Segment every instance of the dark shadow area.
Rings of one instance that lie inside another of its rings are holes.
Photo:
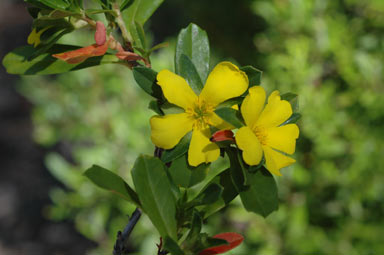
[[[50,204],[49,191],[55,186],[61,185],[49,173],[44,165],[44,157],[47,151],[34,143],[32,135],[33,128],[30,114],[33,106],[23,97],[17,93],[15,86],[19,80],[17,76],[7,74],[1,65],[0,70],[0,164],[1,168],[0,175],[0,255],[43,255],[47,254],[76,255],[85,254],[86,251],[96,245],[82,236],[75,230],[73,222],[63,222],[57,223],[49,221],[44,215],[45,208]],[[23,1],[17,1],[1,0],[0,6],[0,60],[6,53],[15,48],[26,44],[26,39],[30,31],[31,20],[26,10]]]

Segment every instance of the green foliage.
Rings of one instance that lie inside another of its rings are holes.
[[[136,161],[132,171],[133,181],[143,209],[159,232],[161,236],[166,237],[168,236],[174,240],[177,240],[176,230],[176,200],[171,190],[169,180],[166,174],[165,164],[160,159],[147,156],[139,156]]]
[[[221,118],[232,125],[237,128],[242,128],[240,127],[245,126],[244,122],[241,116],[240,112],[232,108],[227,107],[223,107],[215,110],[215,113]]]
[[[84,174],[86,176],[95,184],[100,187],[108,190],[135,204],[136,205],[140,206],[140,203],[138,199],[137,195],[133,189],[119,176],[112,172],[97,165],[93,165],[92,167],[87,170]]]
[[[123,10],[123,16],[127,23],[129,27],[129,25],[136,22],[142,25],[147,21],[158,7],[162,4],[163,0],[132,0],[130,1],[123,1],[126,2],[122,4]]]
[[[210,59],[210,51],[208,37],[206,32],[194,24],[190,24],[189,26],[181,30],[177,38],[177,42],[175,54],[175,69],[176,73],[181,75],[183,69],[182,62],[186,59],[182,60],[182,55],[186,56],[191,60],[195,67],[200,77],[201,82],[204,84],[208,76]]]
[[[6,55],[3,60],[3,64],[8,72],[12,74],[31,75],[39,74],[40,75],[55,74],[78,70],[90,67],[104,64],[115,63],[118,61],[117,57],[113,55],[106,55],[98,57],[92,57],[81,63],[77,64],[69,64],[56,58],[52,57],[52,54],[60,53],[64,51],[78,49],[79,47],[67,45],[55,44],[43,54],[31,59],[31,56],[35,53],[35,49],[31,46],[24,46],[16,49]]]
[[[186,80],[194,92],[198,95],[199,95],[204,86],[202,82],[199,74],[194,64],[190,58],[186,55],[185,54],[181,54],[179,58],[179,62],[175,64],[178,66],[179,70],[179,74],[186,79]]]

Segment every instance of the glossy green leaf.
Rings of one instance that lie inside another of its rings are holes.
[[[162,92],[160,87],[156,82],[157,72],[149,68],[142,66],[138,66],[133,68],[133,75],[137,84],[147,93],[152,96],[159,99],[162,99]]]
[[[127,24],[130,24],[135,21],[141,24],[142,25],[146,24],[145,23],[151,16],[157,8],[161,5],[164,0],[134,0],[134,2],[125,8],[123,13],[122,14]]]
[[[204,86],[198,73],[195,66],[190,58],[184,54],[181,54],[179,61],[179,74],[184,78],[185,78],[189,85],[196,94],[199,95]]]
[[[293,113],[289,119],[282,124],[283,125],[289,124],[291,123],[295,123],[300,119],[302,115],[299,113]]]
[[[25,2],[32,4],[36,6],[41,6],[43,5],[53,9],[57,9],[66,10],[70,5],[69,1],[61,0],[25,0]]]
[[[243,191],[248,183],[247,176],[247,171],[244,166],[239,152],[236,148],[231,147],[226,149],[226,154],[227,152],[230,162],[230,168],[231,176],[233,183],[235,187],[238,192]]]
[[[176,226],[176,202],[170,186],[171,184],[168,179],[164,163],[159,159],[154,157],[141,155],[137,159],[132,170],[132,178],[140,201],[143,209],[159,232],[162,237],[168,236],[177,241]]]
[[[215,202],[211,204],[199,207],[199,210],[203,211],[204,218],[206,218],[215,213],[229,204],[232,200],[236,198],[238,194],[237,190],[234,185],[231,176],[230,169],[227,169],[220,174],[219,182],[222,187],[223,187],[223,191],[220,198]]]
[[[164,114],[159,105],[158,100],[151,100],[149,103],[148,108],[152,110],[157,114],[160,115],[164,115]]]
[[[194,185],[187,189],[188,197],[188,202],[196,198],[209,184],[213,182],[213,179],[217,176],[222,172],[227,169],[228,165],[228,158],[226,157],[220,157],[219,159],[211,163],[208,170],[207,174],[203,181],[200,182]]]
[[[240,70],[244,71],[247,75],[249,80],[249,87],[255,86],[256,85],[260,85],[261,83],[262,71],[259,70],[251,66],[245,66],[240,68]]]
[[[77,64],[70,64],[51,56],[54,54],[76,49],[80,48],[76,46],[64,45],[56,44],[49,49],[47,53],[38,56],[29,61],[30,56],[36,51],[32,46],[23,46],[12,51],[5,56],[3,60],[3,64],[9,74],[32,75],[38,74],[40,75],[55,74],[73,71],[103,64],[116,63],[119,61],[117,57],[113,55],[106,55],[99,57],[92,57],[81,63]]]
[[[167,236],[163,239],[164,246],[163,244],[163,246],[164,250],[168,251],[171,255],[184,255],[184,253],[176,241],[175,241],[171,238]]]
[[[168,170],[173,181],[177,186],[187,188],[192,186],[200,182],[204,179],[207,174],[208,169],[209,165],[207,164],[202,164],[197,167],[188,166],[187,155],[178,158],[172,161],[172,163]]]
[[[135,204],[135,205],[139,206],[140,204],[138,197],[134,190],[119,176],[111,171],[96,165],[91,166],[84,174],[86,176],[95,184],[101,188],[108,190]]]
[[[189,57],[192,61],[195,66],[198,73],[203,84],[204,84],[207,78],[209,70],[210,52],[209,43],[207,35],[205,31],[200,28],[196,25],[191,23],[187,28],[181,30],[178,36],[177,40],[175,58],[175,67],[176,73],[181,75],[181,57],[183,54]]]
[[[173,149],[168,150],[164,150],[164,151],[161,157],[161,160],[166,163],[170,162],[180,157],[186,153],[187,153],[192,135],[192,132],[188,132]]]
[[[125,0],[121,3],[120,7],[120,11],[123,11],[131,5],[133,4],[134,0]]]
[[[215,110],[215,113],[221,118],[232,125],[237,128],[242,128],[240,127],[245,126],[244,122],[239,111],[229,107],[223,107]]]
[[[145,33],[143,28],[141,24],[136,21],[132,21],[129,25],[129,29],[132,37],[133,39],[133,46],[144,50],[145,52],[147,49],[147,43]]]
[[[281,94],[281,99],[284,100],[288,101],[291,104],[293,112],[294,112],[298,111],[299,107],[298,95],[293,93],[286,93],[282,95]]]
[[[190,226],[190,231],[188,235],[187,239],[191,241],[191,243],[192,243],[198,239],[202,228],[202,219],[199,212],[196,210],[194,210],[192,216],[192,218]]]
[[[187,204],[187,207],[193,207],[202,205],[206,205],[214,203],[220,198],[223,191],[223,187],[220,185],[216,183],[211,183],[195,198]]]
[[[244,97],[235,97],[237,98],[232,98],[225,101],[219,104],[216,108],[216,109],[223,108],[231,108],[232,106],[241,104],[244,99]]]
[[[240,197],[243,204],[246,210],[252,212],[262,215],[263,217],[267,217],[270,213],[278,209],[278,196],[276,183],[273,177],[263,166],[262,168],[248,176],[250,184],[246,190],[240,192]]]

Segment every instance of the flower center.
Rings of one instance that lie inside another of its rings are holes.
[[[207,127],[212,124],[210,122],[210,117],[213,112],[214,108],[209,104],[204,101],[197,100],[192,108],[187,109],[187,111],[186,111],[194,121],[194,123],[193,127],[195,128],[202,129]]]
[[[266,145],[267,141],[267,133],[264,127],[255,126],[253,130],[261,145]]]

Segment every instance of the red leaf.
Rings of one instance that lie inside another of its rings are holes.
[[[70,64],[76,64],[84,61],[90,57],[99,56],[101,56],[105,54],[108,49],[108,42],[107,42],[100,46],[96,44],[91,45],[86,47],[71,51],[57,54],[53,54],[52,56],[65,61]]]
[[[221,130],[216,132],[215,132],[210,139],[211,142],[231,141],[234,141],[234,135],[232,131],[230,130]]]
[[[229,233],[223,233],[213,236],[213,238],[227,240],[228,244],[208,248],[202,251],[199,255],[209,255],[220,254],[228,251],[236,247],[241,244],[243,240],[243,236],[237,233],[231,232],[227,232]]]
[[[105,44],[106,40],[106,29],[103,23],[99,21],[97,21],[96,24],[96,31],[94,36],[96,44],[99,46],[101,46]]]

